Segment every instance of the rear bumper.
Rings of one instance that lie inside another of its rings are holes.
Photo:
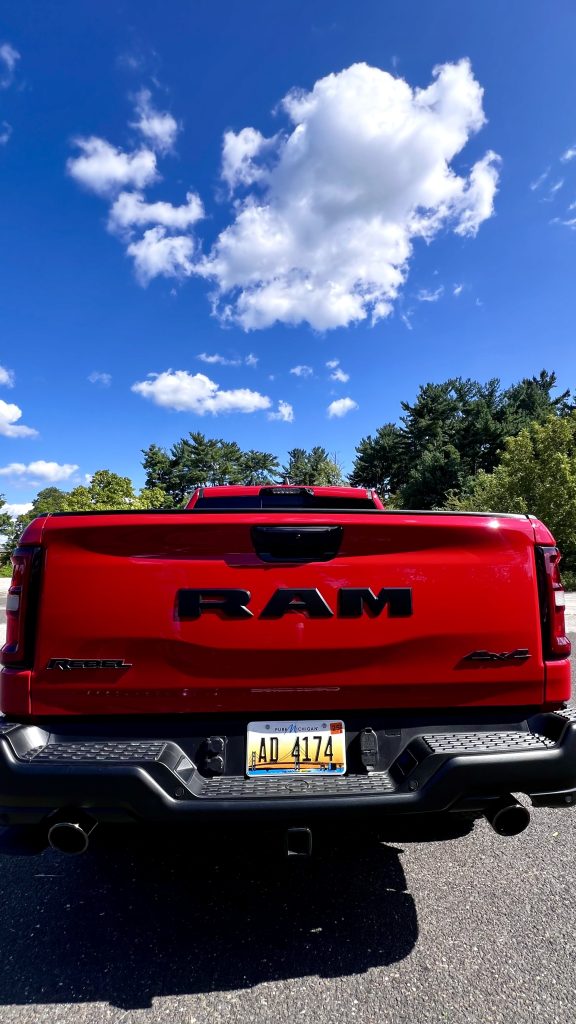
[[[111,719],[21,724],[4,720],[0,721],[0,824],[40,824],[65,807],[83,808],[99,820],[108,822],[218,820],[254,817],[277,820],[348,814],[388,815],[445,812],[482,812],[495,800],[508,793],[525,793],[537,806],[565,806],[576,802],[576,707],[554,712],[528,711],[526,717],[512,722],[510,712],[482,712],[435,715],[396,714],[393,719],[380,711],[362,716],[379,737],[375,771],[362,764],[359,721],[346,719],[349,773],[343,777],[247,779],[242,773],[244,722],[200,719],[120,722]],[[206,736],[221,736],[227,751],[222,775],[211,774],[205,767]]]

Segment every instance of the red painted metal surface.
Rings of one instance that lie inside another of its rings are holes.
[[[4,671],[0,682],[2,709],[7,713],[60,714],[144,714],[236,711],[262,713],[360,708],[497,706],[544,703],[547,669],[543,660],[534,548],[536,528],[539,543],[554,543],[547,529],[526,517],[371,512],[329,514],[316,512],[183,513],[118,514],[47,517],[30,525],[23,542],[43,545],[44,559],[33,671]],[[411,587],[414,613],[406,618],[390,617],[386,608],[378,617],[309,619],[303,612],[291,612],[278,620],[259,618],[259,613],[277,588],[318,588],[335,614],[340,587]],[[344,534],[338,555],[330,561],[299,564],[266,564],[256,556],[250,534],[253,525],[342,525]],[[242,588],[250,591],[251,620],[227,620],[210,611],[195,620],[179,621],[176,612],[177,591],[182,588]],[[124,659],[130,669],[48,670],[49,659]],[[523,648],[531,653],[525,661],[470,662],[466,657],[473,651],[507,652]],[[554,662],[550,700],[560,701],[569,695],[569,664]]]

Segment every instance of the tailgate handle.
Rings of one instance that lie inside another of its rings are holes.
[[[343,528],[339,526],[254,526],[251,531],[253,546],[259,558],[267,562],[292,562],[329,561],[337,555],[342,539]]]

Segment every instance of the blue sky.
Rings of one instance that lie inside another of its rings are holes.
[[[0,488],[12,505],[28,502],[48,482],[71,486],[99,468],[110,468],[143,483],[139,450],[153,442],[167,446],[192,429],[284,455],[290,447],[322,444],[350,466],[358,439],[400,414],[400,400],[413,398],[420,383],[456,375],[501,378],[505,384],[545,368],[557,370],[563,387],[574,387],[576,172],[576,63],[573,58],[576,10],[568,1],[545,6],[535,0],[430,3],[389,0],[223,3],[135,0],[112,4],[20,0],[4,7],[0,28],[0,263]]]

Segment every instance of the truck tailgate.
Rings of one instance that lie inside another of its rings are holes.
[[[275,713],[290,710],[537,704],[543,700],[544,678],[532,525],[526,517],[373,512],[348,514],[218,514],[184,512],[168,513],[53,516],[45,521],[42,542],[45,551],[30,698],[32,714],[81,714],[203,712]],[[252,527],[342,527],[338,551],[325,561],[263,561],[256,552]],[[199,595],[181,599],[180,592],[246,590],[245,608],[253,614],[235,618],[207,606],[209,595],[196,618],[190,611]],[[277,590],[294,592],[280,598],[280,614],[261,616]],[[400,604],[376,600],[384,589],[402,589]],[[376,601],[357,595],[343,602],[339,594],[352,588],[371,591]],[[301,590],[320,594],[311,603]]]

